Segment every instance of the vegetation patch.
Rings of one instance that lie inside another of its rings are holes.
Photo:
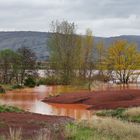
[[[80,125],[72,124],[73,123],[69,124],[66,126],[66,131],[65,129],[66,132],[65,133],[67,140],[86,140],[84,139],[89,140],[91,140],[92,139],[94,135],[92,134],[94,134],[92,130],[93,129],[91,129],[87,127],[81,127]]]
[[[35,79],[31,77],[28,77],[25,81],[24,85],[28,87],[35,87],[36,85]]]
[[[64,83],[60,80],[61,79],[56,76],[50,76],[45,78],[41,78],[37,81],[37,85],[63,85]]]
[[[5,89],[1,86],[0,87],[0,94],[4,94],[5,93]]]
[[[113,117],[121,118],[123,114],[123,112],[126,110],[122,108],[119,108],[115,110],[107,110],[99,111],[95,114],[98,116],[102,116]]]
[[[24,87],[20,85],[14,85],[13,84],[12,89],[22,89]]]
[[[104,118],[94,117],[92,120],[79,122],[67,123],[65,125],[56,125],[56,123],[54,123],[50,125],[46,125],[46,123],[42,121],[40,124],[36,124],[40,126],[41,126],[38,131],[33,131],[36,132],[32,135],[32,139],[36,140],[63,140],[61,139],[66,140],[139,140],[140,134],[140,127],[138,124],[127,122],[120,120],[112,118]],[[16,128],[18,127],[12,128],[12,126],[9,130],[8,137],[2,136],[0,136],[0,138],[4,138],[1,140],[23,140],[25,137],[22,130],[26,129],[24,128]],[[31,140],[30,136],[26,136],[26,140]],[[31,123],[29,121],[29,125],[32,125],[33,122],[34,124],[34,120],[31,120]],[[33,126],[32,129],[35,129],[33,124]]]
[[[0,122],[0,128],[2,128],[6,126],[5,122],[1,121]]]
[[[0,88],[0,95],[1,93],[6,93],[6,91],[11,91],[16,89],[22,89],[22,88],[25,88],[22,86],[18,84],[13,85],[13,84],[2,84],[2,86],[1,87],[2,87],[2,90],[1,90],[1,88]],[[2,92],[1,92],[2,91]]]
[[[127,121],[140,123],[140,107],[138,107],[136,108],[125,109],[121,108],[114,110],[107,110],[99,111],[95,114],[98,116],[99,116],[114,117],[119,118],[123,120],[126,120]]]
[[[20,113],[25,111],[23,110],[13,106],[1,105],[0,106],[0,113],[7,112],[13,112]]]
[[[89,122],[88,126],[90,126],[92,128],[96,129],[97,131],[98,132],[102,134],[111,136],[115,139],[120,140],[139,140],[140,134],[140,125],[138,124],[133,123],[120,120],[113,118],[108,118],[110,117],[104,118],[99,118],[95,117],[92,121]]]

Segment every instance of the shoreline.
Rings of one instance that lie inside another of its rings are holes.
[[[111,109],[124,108],[135,107],[140,106],[140,90],[136,89],[137,90],[131,89],[132,90],[125,89],[123,90],[113,90],[111,91],[107,90],[103,91],[85,92],[80,93],[78,92],[73,93],[69,94],[65,93],[55,97],[46,97],[45,99],[41,100],[46,103],[66,104],[81,104],[89,106],[91,106],[86,109],[91,110],[96,110]]]

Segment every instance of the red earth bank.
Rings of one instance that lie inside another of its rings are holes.
[[[99,110],[97,109],[111,109],[122,108],[135,107],[140,106],[140,90],[136,90],[126,89],[125,90],[101,91],[90,92],[74,93],[68,93],[62,94],[56,97],[45,98],[43,101],[43,102],[52,103],[69,104],[82,104],[89,105],[91,106],[87,109]]]
[[[35,136],[39,133],[41,129],[46,128],[48,128],[54,130],[53,126],[54,127],[56,127],[58,125],[63,125],[67,123],[72,121],[72,119],[68,117],[64,117],[52,116],[43,115],[31,113],[0,113],[0,136],[3,135],[8,135],[9,131],[9,128],[13,128],[17,130],[20,129],[22,130],[22,133],[24,140],[28,140],[26,138],[34,139]],[[62,140],[65,138],[60,134],[59,139]]]

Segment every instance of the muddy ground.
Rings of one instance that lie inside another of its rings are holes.
[[[135,107],[140,106],[140,90],[139,90],[123,89],[125,90],[120,90],[104,91],[100,91],[76,93],[68,93],[62,94],[56,97],[52,97],[46,98],[42,101],[44,102],[51,103],[70,104],[82,104],[89,105],[91,106],[86,109],[100,110],[98,109],[111,109],[122,108]]]
[[[42,130],[45,128],[47,128],[52,134],[52,131],[56,131],[55,134],[59,130],[61,131],[60,127],[58,130],[57,130],[57,126],[58,127],[62,126],[69,122],[74,121],[71,118],[67,117],[50,116],[37,114],[31,113],[0,113],[0,136],[4,135],[8,136],[9,134],[9,128],[12,128],[12,130],[17,130],[21,129],[23,138],[26,140],[28,138],[33,139],[35,140],[35,136],[37,136],[40,132]],[[58,136],[60,140],[63,140],[64,138],[63,134],[60,132],[58,132],[59,136]]]

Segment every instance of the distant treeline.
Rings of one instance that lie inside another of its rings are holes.
[[[89,85],[89,89],[93,80],[98,80],[107,81],[111,80],[113,81],[115,77],[118,80],[122,83],[126,84],[130,81],[130,77],[134,76],[134,70],[138,69],[140,65],[140,53],[137,48],[137,45],[134,43],[128,43],[127,41],[121,40],[116,41],[111,44],[106,48],[104,46],[104,42],[101,40],[98,44],[94,43],[94,40],[93,35],[91,30],[89,29],[86,30],[86,34],[84,36],[76,35],[76,28],[77,28],[74,23],[69,23],[66,21],[58,22],[57,20],[56,22],[52,22],[51,31],[54,33],[50,40],[48,44],[50,53],[50,64],[49,68],[53,69],[55,73],[56,76],[60,78],[63,83],[68,84],[69,84],[76,80],[83,81],[88,81]],[[94,70],[98,70],[98,74],[94,75]]]
[[[76,27],[74,23],[70,23],[66,21],[59,22],[57,21],[51,23],[51,29],[52,35],[48,41],[47,45],[49,49],[49,58],[48,62],[37,62],[36,55],[34,52],[25,46],[24,46],[16,51],[14,51],[7,49],[0,51],[0,83],[5,84],[9,84],[14,83],[23,85],[26,79],[29,77],[37,78],[37,70],[41,68],[45,68],[47,72],[51,70],[51,74],[47,76],[47,80],[52,81],[49,83],[64,84],[70,84],[80,82],[87,82],[90,86],[94,80],[98,80],[106,82],[111,80],[112,81],[118,79],[120,83],[127,84],[130,82],[130,77],[134,76],[137,77],[134,73],[134,70],[140,69],[140,54],[135,43],[129,43],[123,40],[118,40],[114,42],[107,47],[108,48],[104,47],[104,43],[102,40],[98,43],[94,43],[94,40],[92,32],[90,29],[87,29],[85,35],[77,35],[76,31]],[[98,73],[94,74],[94,70],[98,70]]]
[[[23,47],[17,50],[18,51],[13,51],[9,49],[7,49],[0,51],[0,83],[3,84],[19,84],[23,85],[26,77],[27,77],[27,74],[30,75],[32,75],[34,70],[36,69],[36,56],[34,52],[28,48],[23,46]],[[28,74],[27,71],[29,71],[32,70],[32,73],[28,72]]]

